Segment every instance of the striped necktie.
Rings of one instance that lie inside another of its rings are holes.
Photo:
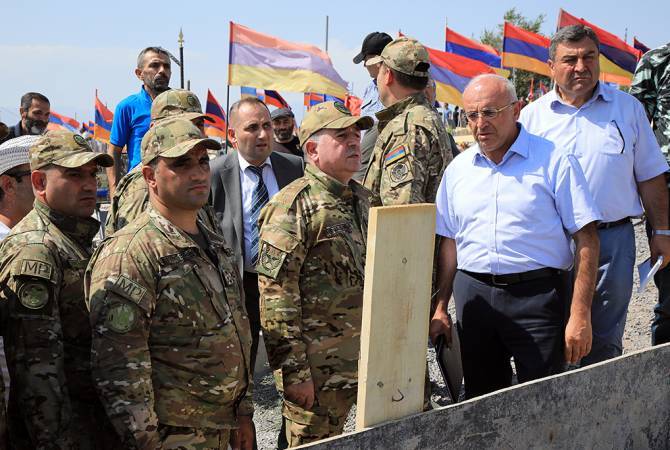
[[[260,167],[251,165],[247,167],[257,176],[258,180],[257,184],[252,193],[252,204],[250,212],[250,218],[252,222],[251,231],[251,260],[253,265],[256,265],[258,257],[259,247],[259,234],[258,221],[261,209],[266,205],[269,200],[269,193],[263,179],[262,175],[264,164]]]

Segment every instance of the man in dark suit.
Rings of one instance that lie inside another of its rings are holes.
[[[258,232],[257,221],[260,211],[267,201],[281,189],[296,179],[303,176],[304,164],[301,158],[291,155],[272,151],[273,133],[269,110],[262,101],[252,97],[241,99],[230,107],[229,120],[228,139],[236,150],[213,161],[212,166],[211,202],[223,230],[225,241],[233,248],[237,264],[243,279],[247,310],[253,338],[251,354],[251,367],[254,367],[258,345],[260,326],[258,279],[255,267],[256,260],[258,253]]]

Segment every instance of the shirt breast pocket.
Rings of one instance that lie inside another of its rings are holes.
[[[632,146],[632,132],[626,124],[614,120],[608,122],[601,125],[598,138],[595,144],[600,146],[598,150],[602,153],[610,155],[622,155],[627,152],[630,153]]]

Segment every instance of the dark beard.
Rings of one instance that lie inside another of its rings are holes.
[[[169,79],[160,78],[158,79],[150,80],[146,80],[145,83],[149,89],[155,93],[156,95],[166,91],[170,89],[169,84]]]
[[[33,135],[39,135],[43,134],[46,129],[48,124],[45,122],[27,117],[25,120],[25,127],[28,134]]]
[[[289,130],[275,130],[276,140],[279,142],[289,142],[292,138],[293,137],[292,130],[288,129]]]

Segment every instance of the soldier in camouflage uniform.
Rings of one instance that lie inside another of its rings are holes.
[[[217,141],[202,138],[200,131],[188,120],[174,119],[157,124],[148,131],[142,142],[142,170],[149,189],[150,205],[144,213],[105,241],[92,257],[86,273],[87,297],[93,329],[92,365],[94,382],[106,410],[123,442],[123,449],[227,449],[231,432],[233,448],[250,449],[253,441],[251,392],[252,386],[249,358],[251,339],[239,274],[221,237],[211,231],[197,219],[197,211],[207,202],[210,184],[208,149],[221,149]]]
[[[82,137],[66,131],[50,131],[35,142],[29,151],[32,183],[36,198],[33,210],[16,225],[0,246],[0,301],[3,313],[3,334],[11,381],[8,411],[11,447],[19,449],[75,449],[118,448],[118,443],[93,386],[90,366],[91,330],[85,305],[83,275],[92,251],[92,240],[100,227],[100,223],[90,217],[96,205],[96,173],[99,166],[110,167],[113,163],[111,156],[94,152]]]
[[[667,160],[670,161],[670,43],[645,53],[639,62],[634,76],[630,91],[644,106],[661,149]],[[652,325],[652,342],[654,346],[670,341],[670,267],[666,267],[655,275],[655,282],[659,290],[659,302],[654,309],[655,315]],[[647,221],[647,232],[651,236],[651,227]],[[666,172],[666,180],[670,180],[670,176]]]
[[[369,189],[379,194],[384,205],[393,205],[434,202],[443,171],[452,158],[449,137],[439,115],[426,98],[424,91],[428,82],[430,65],[428,52],[419,42],[402,36],[388,44],[380,56],[369,59],[365,65],[382,63],[377,78],[380,99],[387,108],[377,113],[379,134],[363,184]]]
[[[368,211],[371,206],[381,206],[378,197],[351,179],[360,166],[360,130],[371,128],[373,122],[370,117],[353,117],[342,103],[327,102],[313,107],[306,115],[301,125],[300,136],[301,145],[310,162],[305,171],[305,176],[288,185],[273,197],[261,213],[259,221],[261,242],[257,267],[261,300],[261,326],[271,368],[281,369],[284,392],[283,414],[286,420],[286,434],[290,447],[341,434],[348,413],[357,396],[357,365],[359,353],[366,237]]]
[[[110,203],[110,207],[105,226],[105,234],[109,236],[135,219],[146,209],[149,202],[148,190],[141,171],[141,165],[138,165],[120,180]],[[151,113],[152,125],[162,120],[173,118],[180,118],[190,120],[200,129],[204,138],[204,120],[213,121],[207,115],[203,114],[201,104],[196,95],[191,91],[179,89],[172,89],[162,93],[155,98],[152,104]],[[217,231],[218,224],[208,206],[201,213],[201,217],[212,230]]]

